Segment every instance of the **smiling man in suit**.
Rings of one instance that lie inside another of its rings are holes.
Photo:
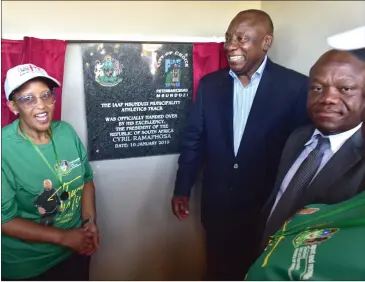
[[[274,190],[264,210],[264,214],[269,214],[263,239],[262,248],[266,245],[270,236],[280,229],[285,221],[306,205],[315,203],[334,204],[349,199],[364,189],[363,183],[365,174],[364,145],[361,132],[362,116],[365,110],[365,62],[355,53],[337,50],[330,50],[321,56],[310,71],[310,85],[308,99],[308,112],[314,125],[300,128],[293,133],[288,140],[284,149]]]
[[[191,110],[182,143],[172,205],[174,214],[181,220],[187,218],[189,210],[188,206],[190,194],[200,168],[204,163],[201,215],[206,234],[206,249],[208,273],[207,280],[243,280],[247,270],[256,257],[260,245],[258,225],[261,210],[272,190],[282,150],[288,137],[296,128],[309,122],[306,110],[307,88],[307,77],[294,71],[276,64],[268,58],[267,53],[273,41],[273,24],[269,15],[259,10],[246,10],[237,14],[230,24],[226,33],[225,49],[230,68],[214,72],[203,77],[200,81],[196,98]]]

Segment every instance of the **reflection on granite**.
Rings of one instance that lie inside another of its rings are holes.
[[[167,44],[106,43],[82,44],[84,79],[84,83],[88,136],[88,149],[90,160],[117,159],[178,153],[181,135],[185,125],[188,112],[192,99],[193,78],[192,65],[192,44],[171,43]]]

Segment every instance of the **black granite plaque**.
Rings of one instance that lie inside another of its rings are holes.
[[[113,43],[96,43],[94,44],[82,44],[84,81],[88,137],[88,151],[90,160],[104,160],[170,154],[178,153],[181,134],[184,128],[188,112],[192,99],[193,80],[192,65],[192,44],[171,43],[165,44]]]

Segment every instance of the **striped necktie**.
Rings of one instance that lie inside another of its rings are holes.
[[[316,147],[311,151],[307,157],[301,164],[291,180],[285,191],[278,202],[267,222],[266,226],[264,239],[272,235],[280,229],[286,220],[288,220],[298,209],[303,208],[298,206],[298,201],[302,196],[316,174],[319,168],[325,152],[330,148],[330,143],[329,139],[320,135],[316,135],[318,142]]]

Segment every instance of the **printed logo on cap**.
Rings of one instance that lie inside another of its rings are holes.
[[[23,65],[18,67],[19,74],[20,76],[25,75],[29,73],[39,73],[43,75],[45,75],[45,72],[40,68],[36,66],[30,64],[28,65]]]

